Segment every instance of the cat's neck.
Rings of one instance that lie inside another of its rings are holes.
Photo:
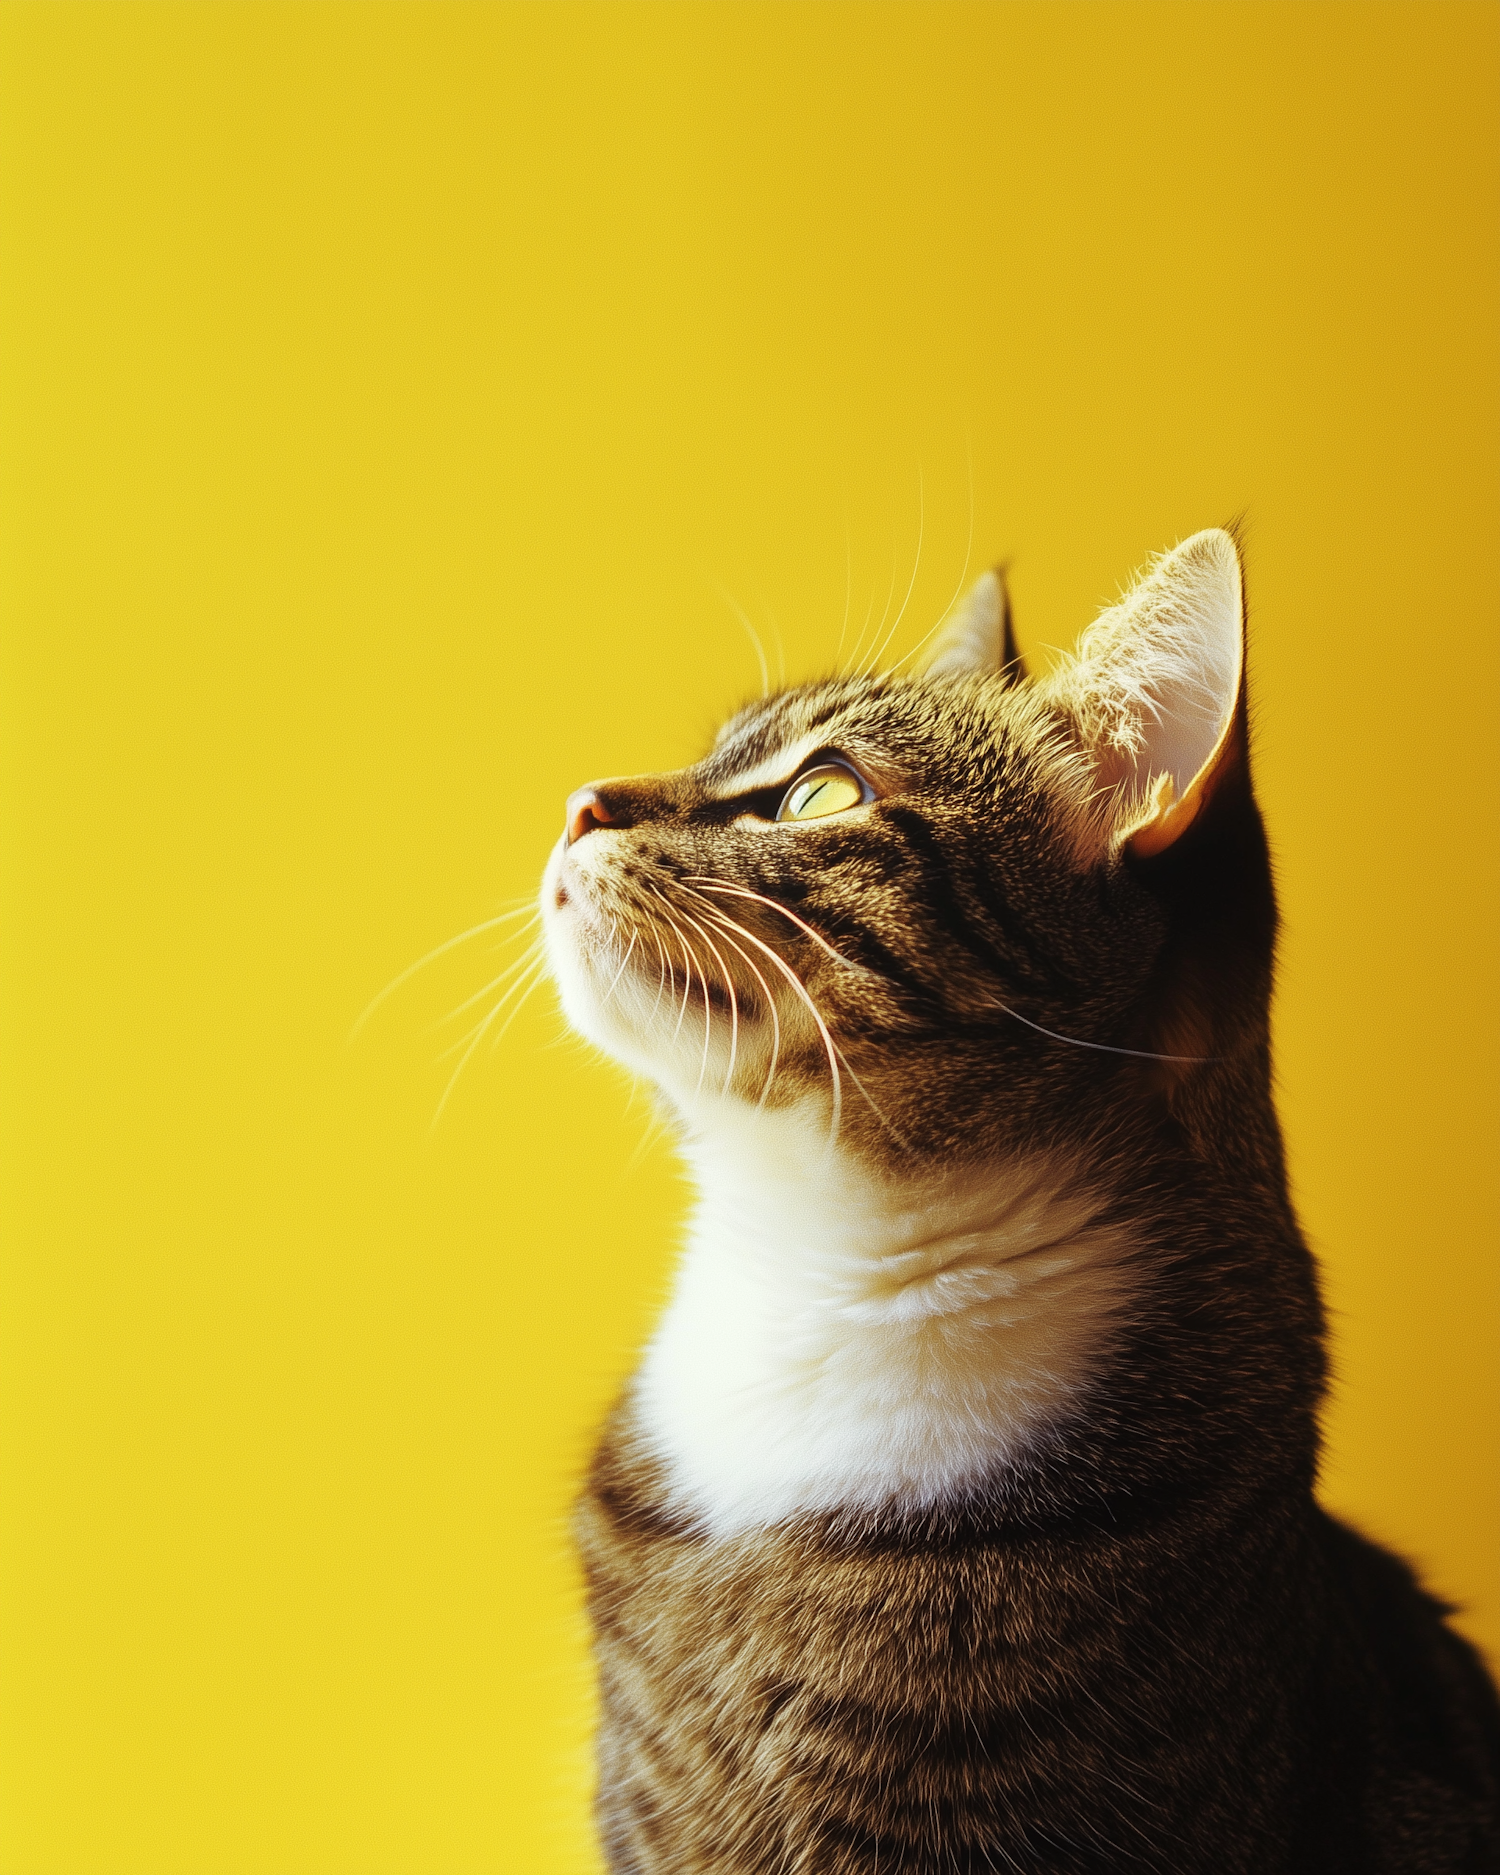
[[[1099,1221],[1105,1200],[1063,1162],[1018,1159],[941,1175],[882,1176],[828,1141],[826,1116],[807,1108],[763,1113],[728,1102],[695,1106],[694,1131],[684,1148],[700,1192],[675,1292],[637,1380],[636,1425],[664,1467],[675,1510],[721,1535],[810,1513],[954,1502],[1013,1460],[1084,1396],[1127,1300],[1127,1237]]]

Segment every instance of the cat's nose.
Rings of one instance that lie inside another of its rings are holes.
[[[567,844],[571,845],[586,834],[612,821],[616,818],[598,791],[590,785],[572,792],[566,803],[566,826]]]

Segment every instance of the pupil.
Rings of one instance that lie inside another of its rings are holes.
[[[813,809],[820,796],[826,791],[830,784],[827,780],[813,782],[798,808],[798,813],[804,813]]]

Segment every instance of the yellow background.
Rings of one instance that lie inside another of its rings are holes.
[[[8,4],[3,35],[4,1308],[0,1870],[6,1875],[443,1875],[592,1869],[586,1820],[588,1679],[564,1514],[591,1427],[658,1305],[685,1197],[641,1099],[566,1040],[545,993],[467,1069],[431,1136],[452,1028],[430,1026],[515,953],[461,945],[346,1036],[367,999],[414,957],[532,888],[569,789],[592,775],[679,763],[757,680],[736,602],[800,674],[833,657],[849,574],[855,626],[919,565],[898,648],[929,624],[970,565],[1010,555],[1023,643],[1066,644],[1150,548],[1247,513],[1258,765],[1287,917],[1276,1033],[1295,1183],[1337,1315],[1328,1499],[1415,1556],[1496,1646],[1495,1519],[1495,837],[1498,10],[1464,3],[788,4]]]

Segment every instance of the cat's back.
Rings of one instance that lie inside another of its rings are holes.
[[[1479,1655],[1443,1618],[1452,1611],[1424,1591],[1405,1562],[1320,1512],[1317,1531],[1330,1608],[1317,1733],[1327,1758],[1321,1781],[1345,1796],[1319,1808],[1331,1848],[1343,1833],[1363,1836],[1365,1867],[1395,1875],[1493,1875],[1500,1867],[1500,1699]]]
[[[659,1474],[632,1438],[627,1408],[602,1441],[578,1519],[602,1679],[601,1821],[613,1868],[689,1875],[1013,1868],[1076,1875],[1133,1867],[1174,1871],[1488,1871],[1495,1868],[1496,1711],[1484,1673],[1400,1564],[1317,1513],[1299,1533],[1271,1497],[1167,1505],[1047,1530],[974,1514],[848,1529],[824,1519],[713,1542],[663,1513]]]

